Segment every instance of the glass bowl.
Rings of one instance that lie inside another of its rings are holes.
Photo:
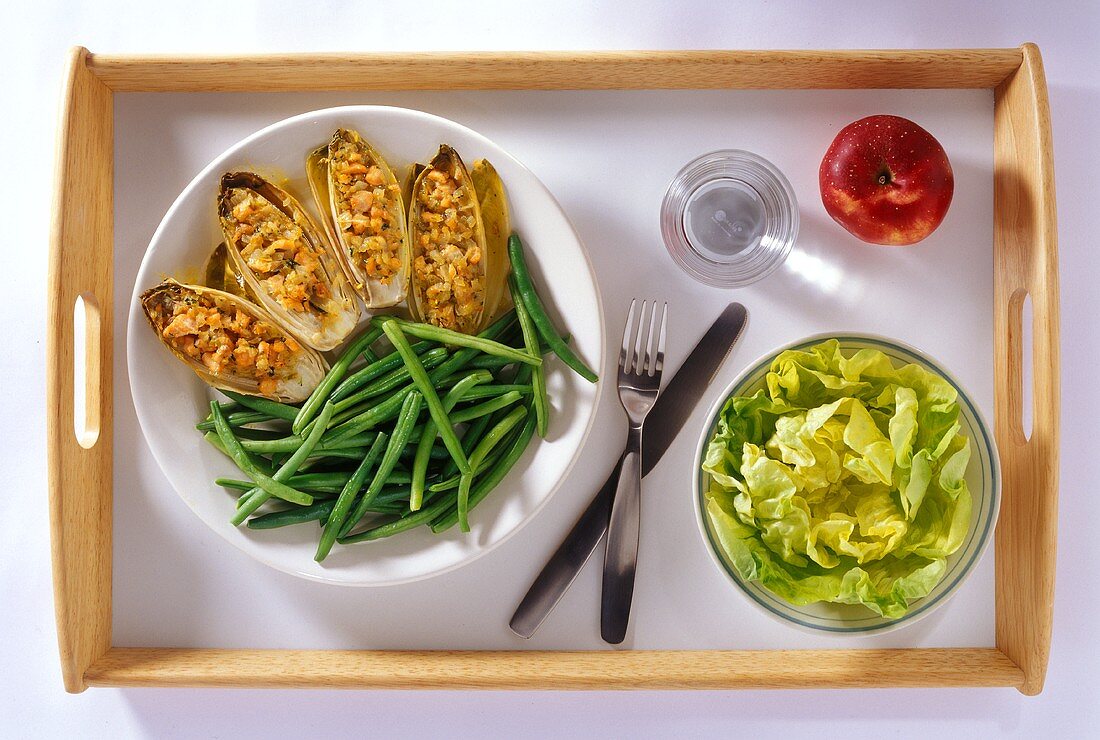
[[[679,266],[700,282],[717,287],[742,287],[764,278],[785,261],[796,239],[799,223],[797,202],[791,184],[776,167],[762,157],[743,150],[720,150],[703,155],[689,163],[675,176],[666,193],[661,208],[661,229],[666,248]]]
[[[894,340],[872,334],[826,333],[802,339],[775,350],[752,364],[731,383],[709,411],[695,459],[693,497],[697,524],[709,554],[721,572],[763,613],[786,624],[817,633],[853,636],[881,634],[915,622],[941,605],[959,589],[992,540],[1001,500],[1001,475],[995,441],[984,418],[960,384],[937,362],[924,353]],[[704,512],[704,495],[709,476],[701,467],[707,446],[714,432],[719,414],[727,399],[732,396],[750,395],[765,387],[765,378],[772,362],[778,354],[788,349],[802,350],[828,339],[838,339],[845,356],[863,348],[876,349],[886,354],[896,365],[914,363],[940,375],[958,391],[961,430],[971,441],[971,457],[965,478],[973,500],[968,533],[963,545],[947,559],[947,569],[943,578],[926,597],[911,602],[906,615],[892,619],[880,616],[861,604],[840,604],[821,602],[801,606],[791,604],[756,582],[746,581],[733,566],[718,541]]]

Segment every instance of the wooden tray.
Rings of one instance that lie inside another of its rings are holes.
[[[902,51],[645,52],[307,55],[200,58],[100,56],[79,47],[72,52],[59,136],[49,281],[47,409],[51,528],[57,626],[65,688],[76,693],[90,686],[189,686],[548,689],[1010,686],[1034,695],[1043,687],[1051,637],[1058,467],[1059,362],[1055,195],[1047,94],[1039,50],[1031,44],[1015,49]],[[993,88],[995,95],[994,237],[995,427],[1003,470],[1003,503],[996,535],[996,647],[848,650],[710,651],[495,651],[265,650],[124,648],[111,645],[112,606],[113,92],[491,89],[657,89]],[[1023,303],[1030,294],[1033,310],[1032,376],[1033,422],[1030,437],[1023,432]],[[85,357],[74,358],[74,303],[82,297]],[[75,364],[83,364],[84,418],[74,419]]]

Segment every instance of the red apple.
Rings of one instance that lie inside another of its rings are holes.
[[[898,246],[916,243],[931,234],[941,223],[951,203],[954,186],[952,168],[943,147],[929,132],[910,120],[892,115],[874,115],[853,122],[840,131],[825,154],[819,170],[819,182],[823,204],[831,217],[860,240],[876,244]]]

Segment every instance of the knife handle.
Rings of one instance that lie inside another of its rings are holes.
[[[619,472],[623,461],[622,455],[608,478],[533,583],[517,608],[509,624],[511,631],[524,638],[530,638],[550,613],[575,579],[606,533]]]
[[[601,614],[601,637],[610,644],[619,644],[624,640],[629,622],[636,573],[640,533],[642,427],[632,425],[628,439],[627,450],[622,459],[608,527],[603,576]]]

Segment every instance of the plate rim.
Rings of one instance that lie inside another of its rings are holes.
[[[571,218],[554,195],[538,176],[521,161],[504,148],[479,132],[455,120],[414,108],[400,106],[363,104],[326,107],[303,112],[273,122],[236,141],[213,158],[193,176],[168,207],[146,245],[136,273],[127,311],[125,346],[127,377],[131,400],[143,439],[160,472],[176,494],[202,523],[247,556],[279,572],[323,584],[353,588],[377,588],[409,584],[448,574],[473,563],[504,545],[537,518],[573,471],[593,430],[605,390],[604,373],[607,335],[603,297],[592,259]],[[246,546],[247,541],[232,537],[231,532],[211,525],[199,511],[198,507],[167,475],[165,465],[146,432],[146,420],[136,401],[134,355],[131,344],[143,317],[138,309],[146,260],[171,219],[210,173],[221,168],[224,162],[257,141],[279,130],[305,124],[326,116],[370,114],[380,111],[414,116],[438,124],[455,127],[500,153],[516,167],[530,176],[534,184],[557,210],[574,238],[587,267],[587,276],[594,293],[599,331],[598,364],[601,372],[596,384],[587,421],[571,458],[549,490],[514,527],[490,544],[482,546],[468,556],[448,565],[410,576],[374,581],[341,579],[282,565],[277,560],[265,555],[266,549],[260,546],[256,552]]]

